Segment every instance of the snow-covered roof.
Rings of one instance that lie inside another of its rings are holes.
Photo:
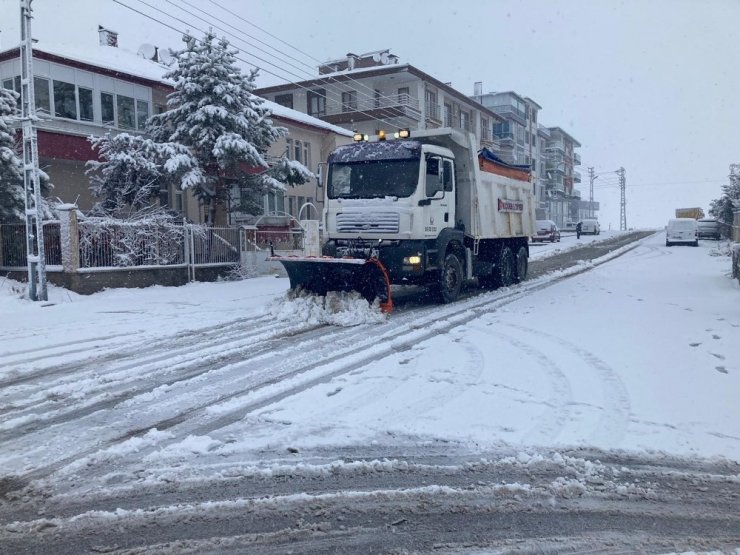
[[[352,70],[340,70],[336,72],[328,73],[323,73],[316,77],[317,80],[322,80],[333,77],[366,73],[387,71],[399,71],[408,70],[411,66],[407,64],[393,64],[376,66],[356,68]]]
[[[46,42],[39,42],[34,46],[34,50],[111,71],[118,72],[172,86],[173,82],[162,77],[171,68],[124,49],[110,46],[96,45],[92,47],[80,47],[68,44],[57,44]],[[328,130],[344,136],[352,136],[352,132],[348,130],[292,109],[277,104],[265,99],[265,105],[271,110],[274,115],[315,127]]]
[[[169,69],[167,66],[140,56],[133,52],[117,47],[99,45],[89,46],[79,46],[68,44],[58,44],[42,41],[34,45],[34,50],[108,70],[127,74],[131,76],[151,80],[172,86],[172,82],[162,78]]]
[[[326,122],[322,120],[290,108],[285,107],[274,102],[264,99],[265,106],[269,108],[274,115],[280,117],[288,119],[316,127],[322,128],[344,136],[352,136],[353,132],[338,126]]]

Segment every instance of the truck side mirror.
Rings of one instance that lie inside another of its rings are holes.
[[[317,186],[322,189],[324,182],[324,178],[325,174],[324,170],[326,166],[326,163],[319,163],[317,167],[317,171],[316,175],[317,181]]]

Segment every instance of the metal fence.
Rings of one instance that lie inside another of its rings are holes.
[[[104,223],[79,221],[79,259],[81,268],[96,268],[150,266],[167,266],[185,263],[184,250],[185,232],[182,226],[143,225],[132,223]]]
[[[297,229],[263,231],[255,229],[212,227],[191,224],[179,225],[155,223],[100,221],[91,219],[77,222],[77,230],[79,241],[79,269],[127,268],[149,266],[230,266],[242,263],[242,252],[262,252],[268,255],[271,247],[278,251],[300,250],[303,246],[303,230]],[[23,267],[27,265],[25,224],[2,224],[0,228],[0,267]],[[45,232],[45,252],[47,265],[62,265],[62,249],[59,222],[46,222],[44,226]]]
[[[190,243],[190,258],[189,263],[195,265],[220,264],[238,264],[240,260],[240,228],[225,228],[209,227],[205,229],[201,226],[188,226],[188,231]]]
[[[7,267],[23,267],[27,266],[26,224],[0,224],[0,252],[2,256],[0,260],[0,266]],[[60,229],[59,221],[44,222],[44,248],[46,265],[62,265],[61,252]]]

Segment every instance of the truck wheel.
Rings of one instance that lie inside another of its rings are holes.
[[[515,282],[518,283],[525,280],[527,276],[528,268],[528,258],[527,249],[523,246],[519,248],[516,257],[516,267]]]
[[[461,262],[455,254],[450,253],[446,255],[437,286],[438,294],[443,303],[450,303],[455,301],[458,297],[461,289],[463,278],[463,270]]]
[[[502,248],[498,263],[494,269],[494,281],[496,287],[505,287],[514,283],[516,274],[516,263],[514,255],[511,249],[507,246]]]

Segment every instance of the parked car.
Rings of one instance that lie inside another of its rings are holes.
[[[542,242],[547,241],[553,242],[560,241],[561,237],[560,231],[554,221],[550,220],[536,220],[536,227],[537,230],[536,235],[532,237],[532,241]]]
[[[720,227],[719,222],[714,219],[698,219],[698,238],[709,238],[717,240],[721,239]]]
[[[591,234],[596,235],[600,234],[600,225],[597,219],[585,219],[581,221],[582,226],[581,229],[581,234]]]
[[[566,231],[575,231],[578,222],[575,220],[566,220],[566,221],[563,228],[562,229]]]
[[[699,228],[697,220],[690,218],[677,218],[670,219],[666,228],[666,246],[671,246],[677,244],[689,244],[694,246],[698,246]]]

